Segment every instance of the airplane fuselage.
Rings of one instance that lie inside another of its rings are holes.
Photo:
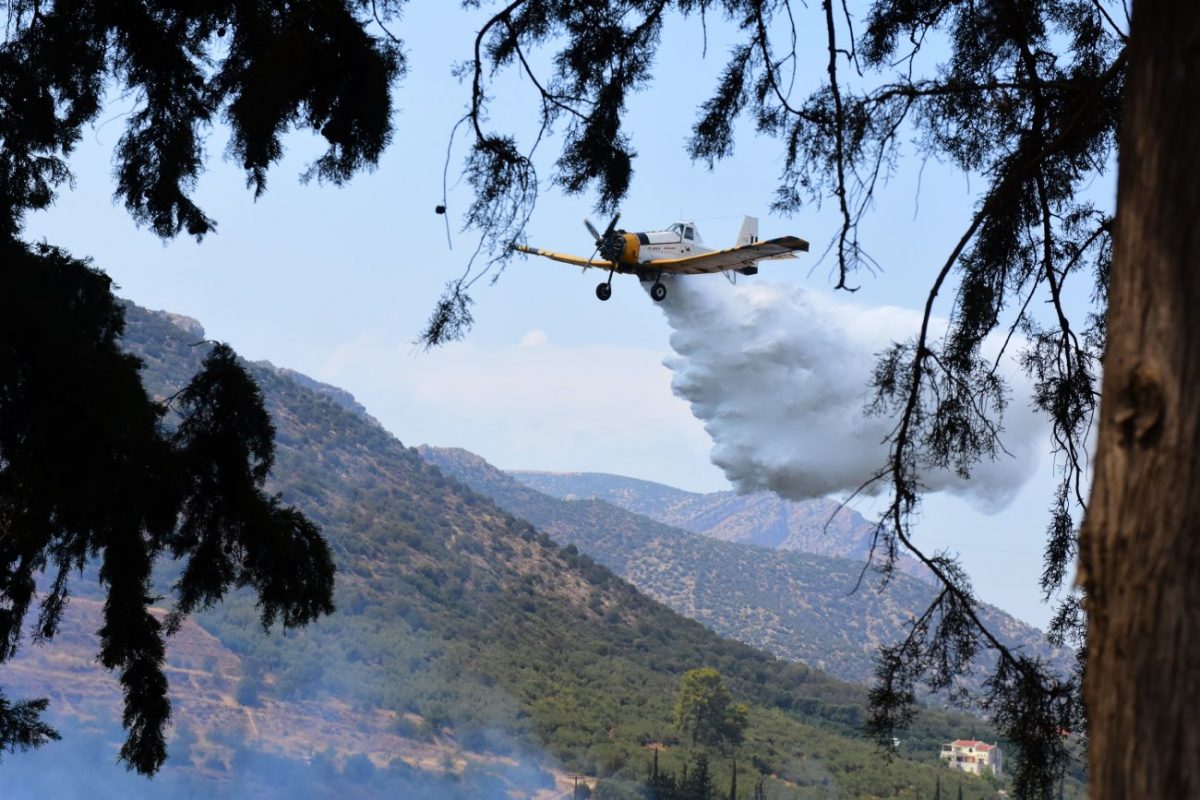
[[[687,222],[678,222],[666,230],[631,233],[617,230],[612,236],[612,241],[606,244],[607,256],[618,256],[610,259],[617,264],[617,273],[637,273],[641,276],[653,276],[653,271],[645,268],[657,260],[679,258],[713,252],[711,248],[705,247],[694,224]]]

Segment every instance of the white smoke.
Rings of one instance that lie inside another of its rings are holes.
[[[870,379],[879,354],[894,342],[908,340],[919,331],[920,314],[897,306],[867,309],[798,287],[758,282],[730,286],[724,279],[673,280],[662,307],[673,330],[669,341],[676,354],[663,361],[673,373],[673,391],[689,402],[714,442],[711,458],[739,492],[769,490],[785,498],[799,500],[854,491],[885,465],[889,451],[885,442],[896,420],[864,413],[871,396]],[[1013,393],[1004,416],[1002,442],[1007,452],[977,464],[967,482],[949,470],[934,470],[920,476],[927,489],[964,495],[985,512],[994,513],[1005,507],[1036,469],[1038,445],[1044,438],[1043,427],[1029,407],[1028,381],[1014,366],[1006,376]]]

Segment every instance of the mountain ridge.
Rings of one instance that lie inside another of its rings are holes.
[[[901,640],[905,622],[924,611],[936,589],[904,573],[895,574],[886,587],[876,587],[878,576],[864,568],[863,561],[727,541],[676,528],[594,498],[562,500],[543,493],[463,449],[420,446],[421,454],[512,512],[526,518],[558,540],[574,544],[676,611],[705,623],[716,632],[864,685],[872,683],[878,646]],[[980,613],[1005,643],[1036,653],[1065,673],[1073,666],[1073,653],[1049,647],[1040,631],[985,603]],[[658,484],[651,484],[681,495],[692,494]],[[967,681],[978,690],[980,680]],[[629,478],[629,483],[651,483]]]
[[[683,490],[666,484],[607,473],[510,470],[510,475],[535,489],[559,498],[597,498],[632,512],[642,514],[662,523],[720,540],[849,559],[866,563],[871,559],[877,564],[881,554],[872,552],[876,525],[848,506],[826,498],[797,502],[782,499],[768,492],[740,495],[732,491],[700,493]],[[899,554],[895,569],[932,583],[927,567],[906,554]]]

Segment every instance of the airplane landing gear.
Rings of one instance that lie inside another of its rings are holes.
[[[597,285],[596,290],[596,295],[599,300],[606,301],[610,299],[612,293],[611,284],[615,269],[610,269],[608,276],[608,280]]]
[[[667,291],[665,286],[661,282],[656,281],[651,288],[650,293],[653,300],[657,302],[661,302],[666,297]]]

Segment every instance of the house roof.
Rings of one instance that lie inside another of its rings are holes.
[[[974,748],[979,751],[986,752],[996,749],[997,745],[990,745],[980,740],[964,740],[960,739],[952,742],[952,746],[960,748]]]

